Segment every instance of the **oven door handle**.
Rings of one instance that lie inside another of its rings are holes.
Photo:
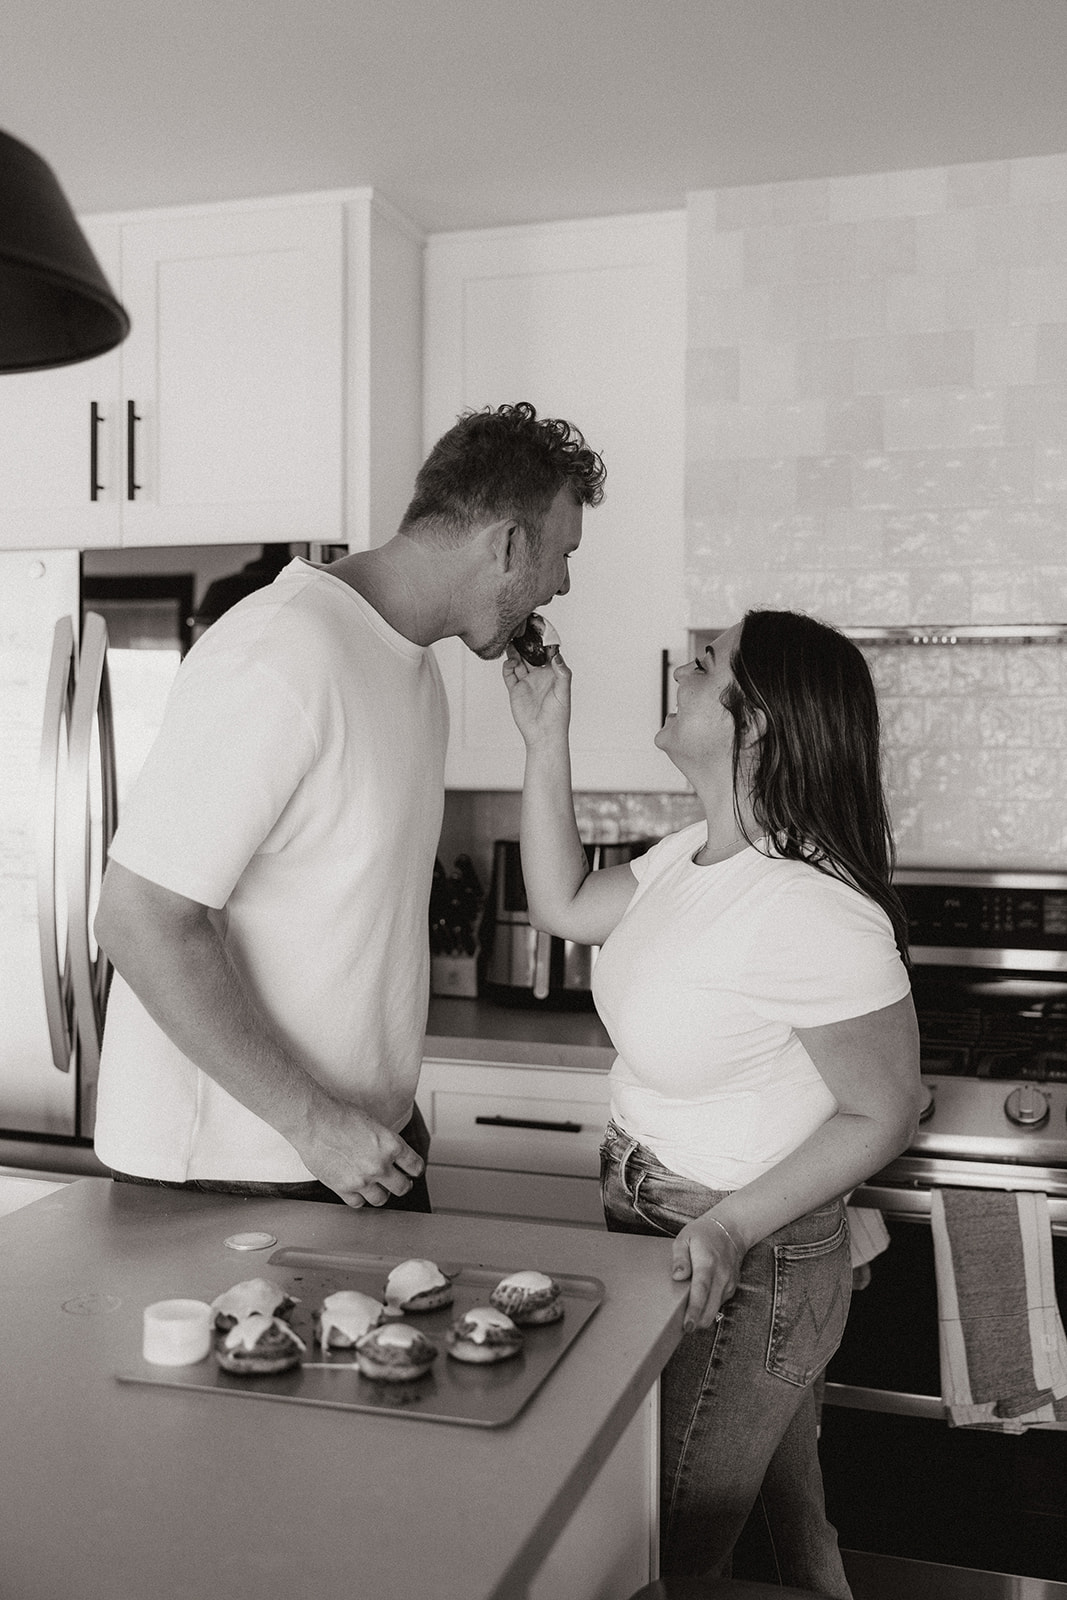
[[[947,1419],[948,1410],[939,1396],[905,1393],[828,1381],[823,1386],[822,1403],[877,1413],[908,1416],[943,1421]]]
[[[888,1217],[917,1222],[928,1221],[931,1214],[933,1187],[969,1187],[1021,1189],[1046,1193],[1052,1231],[1055,1236],[1067,1237],[1067,1197],[1048,1194],[1039,1181],[997,1184],[987,1180],[979,1184],[964,1182],[962,1178],[953,1177],[944,1183],[923,1188],[902,1188],[873,1181],[858,1187],[849,1198],[849,1206],[876,1209]]]

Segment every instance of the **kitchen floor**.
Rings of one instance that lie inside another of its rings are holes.
[[[1067,1584],[1044,1579],[1020,1577],[892,1557],[876,1556],[845,1550],[841,1552],[854,1600],[1067,1600]]]

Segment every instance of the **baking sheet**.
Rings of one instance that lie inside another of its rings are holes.
[[[505,1274],[522,1269],[523,1262],[496,1267],[439,1261],[439,1268],[453,1277],[453,1305],[402,1319],[428,1336],[441,1352],[427,1375],[412,1382],[393,1384],[371,1381],[354,1368],[350,1350],[328,1354],[315,1342],[311,1316],[328,1293],[352,1288],[381,1300],[388,1273],[405,1258],[285,1247],[269,1257],[270,1277],[299,1302],[288,1320],[307,1346],[298,1369],[254,1378],[239,1377],[222,1370],[212,1356],[189,1367],[161,1367],[139,1360],[116,1375],[122,1381],[261,1399],[495,1428],[511,1422],[548,1378],[605,1297],[601,1280],[548,1271],[560,1287],[566,1314],[554,1324],[524,1327],[524,1348],[518,1356],[493,1365],[464,1364],[446,1354],[445,1334],[453,1321],[474,1306],[488,1304],[490,1292]]]

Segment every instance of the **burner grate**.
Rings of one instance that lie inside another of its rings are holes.
[[[991,1079],[1025,1079],[1054,1082],[1067,1081],[1067,999],[1033,999],[1010,1009],[977,1006],[955,1009],[942,1006],[918,1010],[923,1073]]]

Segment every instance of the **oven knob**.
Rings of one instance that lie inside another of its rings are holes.
[[[1038,1126],[1048,1120],[1050,1108],[1049,1098],[1043,1091],[1031,1084],[1023,1084],[1011,1092],[1006,1099],[1004,1109],[1009,1120],[1020,1126]]]
[[[926,1122],[933,1116],[935,1109],[935,1100],[933,1087],[924,1079],[922,1083],[923,1098],[918,1120],[920,1125]]]

